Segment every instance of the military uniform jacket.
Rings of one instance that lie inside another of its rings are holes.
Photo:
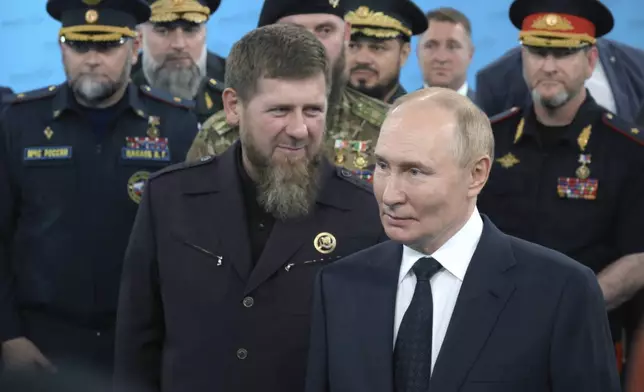
[[[213,53],[208,52],[207,61],[207,75],[201,83],[196,95],[193,99],[195,101],[193,110],[201,124],[218,111],[223,109],[222,97],[224,82],[225,59],[222,58]],[[132,74],[132,80],[136,85],[141,86],[150,85],[143,72],[142,67]],[[141,62],[141,56],[139,56],[139,62]]]
[[[68,85],[65,84],[15,96],[0,123],[0,321],[0,342],[24,335],[19,311],[35,309],[52,314],[77,325],[95,326],[113,325],[123,257],[146,177],[172,163],[183,161],[191,141],[197,131],[197,120],[183,100],[175,101],[162,92],[139,88],[130,84],[114,115],[114,122],[101,139],[94,130],[85,109],[76,102]]]
[[[368,185],[358,181],[350,172],[325,163],[321,189],[312,212],[303,219],[275,222],[263,252],[253,269],[240,180],[236,166],[237,143],[222,155],[215,157],[206,156],[199,162],[174,167],[151,177],[135,223],[125,262],[117,325],[115,372],[117,380],[141,387],[136,391],[299,392],[303,391],[309,339],[309,317],[314,279],[320,268],[341,258],[385,240],[375,199]]]
[[[328,157],[337,165],[348,169],[361,179],[371,181],[375,164],[373,153],[379,134],[380,128],[388,110],[388,105],[380,101],[365,95],[347,86],[343,91],[339,105],[334,111],[327,125],[327,130],[325,147]],[[195,161],[205,156],[220,154],[239,138],[238,128],[227,124],[224,110],[220,111],[206,121],[194,142],[188,154],[188,161]]]

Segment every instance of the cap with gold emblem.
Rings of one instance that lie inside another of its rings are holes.
[[[206,23],[210,16],[219,8],[221,0],[146,0],[150,3],[151,11],[150,23],[169,23],[182,20],[198,24]]]
[[[419,7],[409,0],[363,0],[358,8],[350,11],[345,15],[344,19],[351,24],[352,34],[358,34],[370,37],[388,39],[400,37],[408,41],[414,35],[422,34],[428,27],[428,23],[425,15]]]
[[[125,38],[136,36],[136,25],[147,21],[150,15],[150,8],[144,0],[49,0],[46,7],[47,11],[51,17],[61,22],[62,26],[58,35],[63,42],[67,40],[72,41],[101,42],[121,41]]]
[[[612,30],[614,23],[613,15],[607,7],[597,0],[515,0],[511,5],[509,14],[512,22],[520,31],[520,39],[521,43],[528,46],[562,48],[578,48],[595,44],[597,38],[603,36]]]
[[[281,18],[292,15],[321,13],[322,14],[331,14],[343,18],[346,11],[344,3],[348,0],[265,0],[261,11],[258,23],[258,27],[260,27],[276,23]]]

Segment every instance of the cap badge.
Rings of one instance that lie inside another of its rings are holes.
[[[574,30],[572,23],[567,19],[556,14],[547,14],[535,20],[532,25],[532,29],[545,30],[550,30],[567,31]]]
[[[340,0],[329,0],[329,4],[334,8],[337,8],[339,4]]]
[[[98,12],[95,10],[91,9],[86,12],[85,17],[86,22],[90,24],[96,23],[96,22],[98,19]]]

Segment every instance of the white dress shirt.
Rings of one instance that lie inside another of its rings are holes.
[[[469,87],[467,82],[466,82],[457,90],[456,90],[459,94],[463,96],[467,96],[468,91],[468,87]],[[425,81],[424,86],[425,88],[429,88],[430,87]]]
[[[611,87],[603,67],[600,60],[598,60],[591,77],[586,81],[585,85],[589,90],[591,95],[599,105],[607,109],[613,113],[617,113],[616,105]],[[612,57],[610,61],[615,61]]]
[[[400,269],[395,310],[394,339],[394,346],[403,317],[411,302],[415,290],[416,280],[412,267],[422,257],[432,257],[442,265],[443,269],[437,273],[430,279],[433,301],[433,326],[431,366],[433,370],[450,322],[465,274],[480,239],[483,228],[483,221],[476,208],[472,215],[464,226],[450,239],[432,255],[426,255],[418,252],[406,246],[403,247],[402,261]]]

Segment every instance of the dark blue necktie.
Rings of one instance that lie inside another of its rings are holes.
[[[412,268],[417,279],[417,283],[410,306],[405,313],[399,329],[394,351],[394,370],[395,392],[428,392],[431,369],[433,314],[433,299],[429,279],[443,267],[433,258],[426,257],[418,260]]]

